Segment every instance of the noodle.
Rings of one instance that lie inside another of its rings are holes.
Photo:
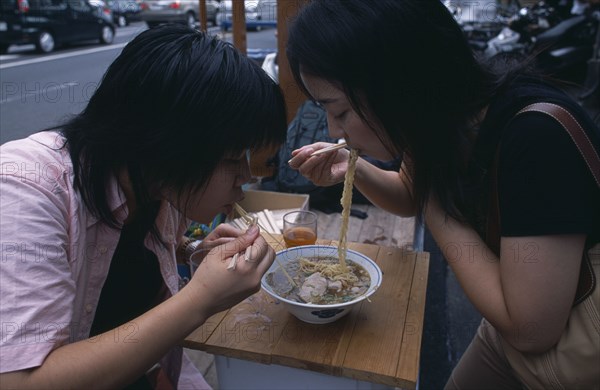
[[[347,238],[346,238],[349,220],[352,198],[353,185],[356,167],[356,162],[358,158],[358,152],[355,148],[350,151],[348,166],[345,176],[343,192],[340,204],[343,206],[342,219],[338,249],[339,263],[330,263],[314,261],[304,258],[299,258],[300,269],[304,274],[311,275],[318,272],[324,277],[333,281],[339,281],[346,287],[354,285],[359,279],[348,266],[346,262],[347,244]]]
[[[320,272],[322,276],[335,281],[341,281],[346,287],[360,280],[347,268],[343,269],[341,264],[328,264],[321,262],[312,261],[304,258],[299,258],[300,266],[300,270],[307,274],[312,274],[316,272]]]
[[[346,238],[349,220],[352,198],[352,192],[356,166],[356,162],[358,157],[358,152],[355,148],[350,151],[348,166],[345,176],[343,192],[341,200],[341,204],[343,208],[342,215],[342,220],[339,240],[338,253],[341,269],[344,273],[348,273],[346,264],[347,238]]]

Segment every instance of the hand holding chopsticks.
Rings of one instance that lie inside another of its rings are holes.
[[[291,152],[292,157],[288,162],[290,178],[294,178],[293,173],[295,175],[300,174],[317,186],[325,187],[337,184],[344,181],[344,176],[346,171],[349,152],[347,148],[351,146],[345,143],[333,144],[321,142],[308,145],[305,145]],[[284,169],[283,174],[289,173]]]
[[[316,156],[322,154],[327,153],[338,150],[339,149],[345,148],[347,146],[346,142],[342,142],[344,143],[339,143],[313,152],[310,156]]]
[[[249,227],[256,224],[276,242],[281,245],[280,241],[274,237],[259,223],[257,219],[250,216],[239,204],[235,203],[234,206],[235,210],[239,213],[242,219]],[[283,265],[276,257],[275,259],[279,266],[285,275],[293,286],[297,287],[297,285],[285,269]]]

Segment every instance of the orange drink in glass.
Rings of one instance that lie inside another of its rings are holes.
[[[317,237],[317,216],[315,213],[308,211],[300,210],[286,213],[283,218],[283,237],[287,247],[289,248],[304,245],[310,245],[315,244]]]

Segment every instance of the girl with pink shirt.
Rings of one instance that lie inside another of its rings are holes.
[[[260,289],[260,279],[274,260],[274,253],[254,227],[245,232],[221,225],[202,242],[201,249],[210,249],[189,283],[180,290],[175,257],[178,241],[191,220],[208,223],[217,214],[230,212],[233,204],[243,198],[242,186],[250,179],[246,150],[282,143],[286,136],[285,105],[279,88],[258,66],[227,43],[185,27],[167,26],[144,31],[128,44],[110,66],[85,110],[62,126],[1,146],[0,234],[2,249],[0,268],[0,315],[2,322],[0,349],[0,383],[2,388],[151,388],[155,387],[202,388],[209,387],[177,345],[213,314],[232,306]],[[226,269],[235,253],[243,254],[234,269]]]

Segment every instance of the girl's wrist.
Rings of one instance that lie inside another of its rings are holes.
[[[182,296],[186,298],[186,305],[188,305],[188,311],[197,327],[201,325],[212,315],[211,312],[210,303],[206,300],[207,294],[203,294],[192,281],[182,289],[179,292]]]

